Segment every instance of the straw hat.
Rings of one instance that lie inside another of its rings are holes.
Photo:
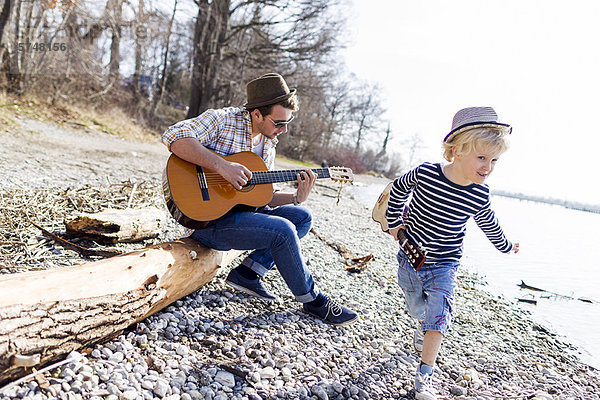
[[[246,87],[247,93],[247,103],[243,105],[247,109],[255,108],[274,104],[288,99],[296,94],[296,89],[289,89],[285,81],[281,75],[274,73],[268,73],[249,82]]]
[[[444,142],[447,142],[458,133],[463,132],[474,127],[485,127],[498,129],[508,134],[512,133],[512,127],[508,124],[498,122],[498,117],[495,111],[492,107],[472,107],[459,110],[455,115],[453,119],[451,131],[444,137]]]

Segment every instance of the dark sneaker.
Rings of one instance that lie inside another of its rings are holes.
[[[226,279],[226,283],[230,286],[240,291],[245,293],[262,299],[266,301],[274,301],[277,297],[265,289],[260,280],[260,278],[253,280],[247,279],[241,276],[235,268],[231,270]]]
[[[351,310],[333,300],[327,297],[325,303],[320,307],[311,306],[308,302],[303,304],[303,311],[309,314],[321,319],[325,322],[333,325],[342,326],[351,324],[357,320],[357,314]]]

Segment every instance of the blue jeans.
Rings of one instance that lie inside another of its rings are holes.
[[[231,249],[242,250],[254,250],[242,263],[262,277],[275,265],[298,302],[306,303],[316,299],[319,292],[300,252],[300,246],[299,239],[305,236],[311,228],[312,216],[309,210],[303,207],[285,205],[274,208],[267,207],[261,208],[256,212],[250,211],[232,211],[214,222],[206,228],[193,231],[192,238],[211,248],[226,251]]]
[[[410,315],[422,322],[420,327],[424,331],[431,330],[441,332],[444,336],[450,327],[455,291],[457,285],[456,278],[456,272],[459,266],[459,262],[442,262],[431,265],[425,265],[417,272],[409,263],[404,252],[400,250],[397,257],[399,263],[398,274],[398,283],[404,293],[406,306]]]

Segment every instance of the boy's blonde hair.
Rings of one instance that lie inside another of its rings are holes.
[[[443,143],[444,152],[443,155],[447,161],[452,162],[454,158],[451,148],[456,147],[458,154],[462,155],[484,149],[499,156],[509,148],[508,133],[500,129],[485,127],[474,127],[458,134],[449,141]]]

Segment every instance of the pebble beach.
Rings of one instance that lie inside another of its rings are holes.
[[[397,243],[370,219],[370,210],[356,200],[343,188],[338,200],[338,186],[320,181],[305,205],[313,212],[313,230],[302,241],[302,251],[319,287],[328,295],[359,313],[359,321],[346,327],[333,327],[304,314],[275,269],[265,278],[265,286],[280,299],[268,303],[233,290],[224,283],[226,274],[241,258],[221,270],[215,279],[196,292],[177,301],[109,341],[69,355],[64,363],[40,374],[37,378],[0,388],[0,399],[81,399],[106,400],[166,399],[170,400],[285,399],[413,399],[413,376],[420,357],[413,348],[412,339],[416,324],[405,310],[402,294],[396,283],[396,261]],[[600,399],[600,374],[576,358],[576,349],[550,330],[535,323],[515,305],[486,291],[486,282],[462,269],[460,273],[452,327],[442,346],[433,377],[440,399]],[[347,272],[344,258],[331,242],[341,244],[357,257],[374,256],[362,272]],[[182,231],[173,222],[159,240],[174,240]],[[159,188],[159,176],[140,175]],[[357,185],[367,185],[374,177],[357,177]],[[293,190],[290,185],[282,185],[282,190]]]
[[[176,400],[203,399],[214,400],[237,399],[392,399],[413,398],[413,375],[419,359],[412,345],[412,337],[416,324],[405,311],[401,292],[396,283],[396,243],[370,219],[370,211],[342,191],[338,205],[335,186],[320,184],[306,204],[314,213],[314,232],[303,239],[303,252],[320,288],[335,299],[360,313],[359,321],[347,327],[333,327],[302,313],[278,273],[274,271],[267,276],[265,285],[280,298],[276,302],[268,303],[233,290],[224,283],[227,268],[200,290],[133,326],[114,340],[95,346],[89,354],[71,353],[72,361],[45,373],[46,384],[44,390],[36,379],[3,389],[0,399],[163,399]],[[483,282],[463,271],[460,276],[453,326],[442,347],[434,375],[440,398],[471,399],[600,399],[600,381],[597,371],[583,364],[572,354],[573,348],[547,329],[534,323],[517,307],[487,293]],[[374,258],[361,273],[347,272],[344,257],[323,239],[343,245],[358,257],[373,254]]]

